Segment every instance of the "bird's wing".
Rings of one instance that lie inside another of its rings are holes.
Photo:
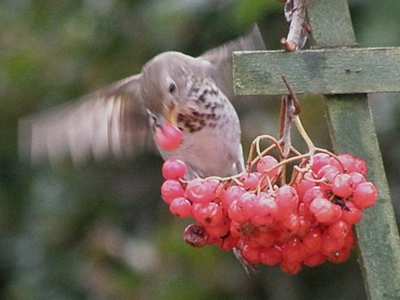
[[[40,113],[21,119],[19,123],[19,150],[22,157],[30,159],[34,163],[41,163],[47,161],[57,163],[70,158],[75,165],[83,165],[92,159],[99,160],[112,157],[119,158],[133,155],[147,144],[151,144],[147,116],[140,99],[140,74],[122,80],[91,94],[83,97],[75,102],[68,103]]]
[[[229,99],[234,101],[236,97],[233,91],[232,66],[232,55],[233,51],[265,50],[265,46],[260,32],[256,23],[251,30],[245,35],[216,48],[210,50],[201,55],[200,58],[207,60],[211,62],[211,72],[218,86]]]

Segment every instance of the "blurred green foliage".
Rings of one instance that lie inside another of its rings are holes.
[[[339,265],[327,264],[313,269],[305,269],[296,276],[285,275],[277,268],[262,267],[257,275],[247,275],[231,253],[225,253],[213,247],[194,249],[183,243],[182,232],[188,221],[173,218],[159,197],[161,159],[155,154],[145,153],[133,161],[92,166],[77,170],[66,164],[55,169],[48,166],[33,166],[19,160],[17,152],[17,122],[20,117],[78,97],[114,81],[139,72],[146,61],[162,51],[176,50],[195,56],[243,33],[255,22],[259,24],[268,49],[276,49],[288,26],[283,17],[283,4],[273,0],[210,1],[200,0],[84,0],[0,0],[0,163],[0,299],[366,299],[355,252],[349,262]],[[399,1],[351,0],[350,5],[359,46],[400,46]],[[399,95],[371,95],[371,102],[395,207],[398,215],[399,170],[400,124],[396,121],[400,110]],[[242,120],[245,144],[249,143],[255,135],[266,132],[277,135],[278,104],[277,97],[244,105],[238,108]],[[318,146],[330,147],[324,120],[323,104],[317,96],[303,98],[303,123]]]

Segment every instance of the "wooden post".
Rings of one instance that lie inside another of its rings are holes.
[[[375,130],[368,101],[367,92],[400,92],[400,48],[351,49],[356,43],[346,0],[312,0],[307,7],[307,12],[312,31],[312,38],[318,49],[287,53],[282,51],[240,52],[234,54],[234,81],[235,91],[239,94],[274,94],[285,93],[283,84],[280,78],[282,74],[286,75],[295,91],[301,93],[318,93],[325,94],[324,99],[327,115],[327,120],[334,151],[338,153],[348,153],[363,158],[369,166],[368,179],[376,185],[379,191],[379,197],[376,205],[364,211],[363,219],[356,227],[360,263],[368,299],[400,299],[400,240]]]

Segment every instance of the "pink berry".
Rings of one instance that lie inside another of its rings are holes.
[[[269,247],[273,245],[277,236],[277,231],[271,230],[270,230],[263,232],[257,231],[253,234],[252,235],[253,239],[257,244],[258,245],[266,247]]]
[[[242,183],[244,188],[247,190],[255,190],[257,187],[259,183],[259,179],[260,179],[259,173],[250,173],[250,172],[242,175],[239,179]]]
[[[339,197],[344,198],[350,196],[353,192],[351,177],[349,174],[338,174],[334,179],[332,186],[332,192]]]
[[[312,166],[311,167],[312,170],[316,175],[322,167],[328,165],[330,160],[330,156],[328,154],[324,153],[318,153],[314,155],[314,161]]]
[[[268,155],[263,157],[258,161],[256,168],[258,172],[262,174],[263,173],[270,169],[274,166],[278,164],[278,161],[272,156]],[[280,169],[281,168],[277,167],[269,171],[268,174],[269,177],[273,177],[277,175]]]
[[[246,192],[241,196],[239,200],[237,200],[237,209],[238,213],[242,215],[244,219],[249,220],[255,213],[257,208],[258,198],[254,193],[250,192]]]
[[[366,176],[367,172],[367,165],[365,161],[359,158],[355,158],[354,163],[354,165],[355,171],[363,175],[364,176]]]
[[[349,258],[350,254],[350,249],[346,247],[342,247],[340,250],[327,256],[330,261],[334,263],[340,263],[345,261]]]
[[[261,258],[260,259],[262,248],[263,247],[252,247],[248,245],[244,245],[244,246],[241,251],[242,256],[251,264],[254,265],[259,263]]]
[[[282,271],[291,275],[294,275],[301,271],[302,265],[302,264],[298,262],[292,263],[284,260],[284,261],[281,262],[280,267]]]
[[[205,180],[200,178],[196,178],[188,182],[186,189],[186,196],[190,201],[195,202],[208,202],[212,201],[215,197],[215,193],[212,187],[212,184]]]
[[[344,238],[340,239],[336,239],[332,238],[329,234],[325,232],[322,236],[322,247],[321,252],[326,255],[328,256],[341,250],[342,247],[344,246],[345,240]]]
[[[357,223],[361,220],[362,216],[362,211],[358,208],[356,206],[352,201],[346,201],[345,204],[347,208],[342,210],[342,215],[341,219],[349,225],[352,225]]]
[[[190,201],[183,197],[178,197],[173,200],[170,205],[170,212],[182,218],[186,218],[187,217],[191,214],[192,208]]]
[[[321,249],[322,245],[322,235],[321,231],[318,227],[314,227],[310,229],[310,230],[306,235],[302,237],[303,244],[305,248],[305,249],[309,254],[318,252]]]
[[[365,177],[360,173],[358,172],[353,172],[348,174],[351,176],[351,181],[353,190],[361,183],[366,181]]]
[[[256,209],[255,213],[251,218],[252,223],[256,226],[264,226],[264,227],[272,225],[276,216],[278,212],[278,206],[274,198],[266,193],[262,192],[260,192],[258,201],[257,201],[256,205]]]
[[[275,246],[271,246],[273,247],[268,247],[264,248],[261,252],[260,258],[262,263],[269,266],[273,266],[278,264],[282,262],[282,258],[281,249]]]
[[[315,186],[306,191],[305,192],[301,200],[306,206],[307,207],[309,207],[310,204],[312,200],[313,200],[316,198],[322,198],[326,197],[326,191],[320,188],[322,187],[319,186]]]
[[[336,239],[340,239],[345,238],[348,233],[348,226],[344,221],[340,220],[338,220],[327,227],[327,232],[332,238]]]
[[[300,181],[301,182],[297,184],[297,188],[298,192],[300,198],[302,198],[306,192],[315,186],[316,186],[316,183],[312,181],[309,180],[308,181],[306,177]],[[306,175],[307,177],[307,174]]]
[[[275,196],[279,209],[279,216],[280,218],[284,218],[292,213],[297,207],[299,202],[299,198],[297,192],[293,187],[288,185],[284,185],[278,189]]]
[[[376,187],[370,182],[363,182],[365,183],[360,183],[354,191],[353,196],[353,201],[356,206],[360,208],[367,208],[375,204],[377,197],[378,193]]]
[[[310,204],[310,210],[314,215],[317,221],[322,223],[326,222],[330,222],[335,216],[334,204],[329,201],[328,199],[322,198],[315,198]]]
[[[305,257],[304,264],[310,267],[314,267],[319,265],[325,262],[326,258],[326,256],[320,252],[315,252],[317,253],[312,254],[306,258]]]
[[[171,151],[177,149],[181,143],[182,139],[182,132],[177,126],[170,123],[166,122],[162,128],[157,127],[156,129],[155,138],[157,142],[160,147],[167,151]]]
[[[209,236],[214,237],[225,237],[229,234],[230,228],[230,222],[228,221],[226,222],[222,221],[213,225],[204,225],[204,227],[206,230]],[[209,223],[213,224],[213,221]]]
[[[296,213],[292,213],[284,219],[280,221],[280,227],[285,231],[291,235],[296,235],[300,227],[300,218],[298,214]]]
[[[184,196],[184,191],[179,181],[171,179],[165,180],[161,187],[161,194],[164,201],[168,204],[170,204],[175,198]]]
[[[326,165],[322,167],[321,167],[318,172],[317,174],[317,178],[323,178],[328,179],[329,182],[333,182],[334,177],[341,172],[339,170],[337,167],[330,165]]]
[[[282,260],[291,263],[298,263],[302,262],[307,255],[307,253],[305,250],[304,246],[301,241],[297,238],[292,238],[291,240],[282,247]]]
[[[355,171],[354,158],[349,154],[339,154],[337,157],[337,158],[332,157],[330,163],[332,165],[338,168],[341,172],[348,173]],[[338,161],[339,159],[340,163]],[[343,169],[342,167],[343,165]]]
[[[192,211],[192,215],[193,219],[197,221],[201,224],[205,226],[215,226],[221,224],[223,220],[224,216],[222,210],[222,208],[217,204],[213,202],[203,202],[201,203],[195,203],[193,206]]]
[[[220,196],[220,198],[222,205],[223,209],[227,212],[229,207],[233,201],[237,201],[246,191],[243,187],[235,185],[229,187],[225,190],[223,190]]]
[[[165,179],[178,179],[183,178],[187,170],[186,164],[182,161],[176,158],[171,157],[165,161],[162,167],[162,173]]]

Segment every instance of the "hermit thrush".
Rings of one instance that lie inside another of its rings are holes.
[[[132,155],[149,143],[148,136],[152,136],[157,128],[162,129],[166,123],[175,124],[182,132],[182,140],[177,150],[167,151],[158,147],[164,159],[173,156],[182,160],[189,166],[185,178],[202,177],[213,175],[226,176],[235,174],[243,170],[243,158],[240,140],[240,127],[239,120],[234,108],[228,98],[233,99],[232,76],[232,51],[249,50],[265,49],[257,25],[247,35],[205,53],[199,57],[195,58],[176,52],[167,52],[160,54],[148,62],[143,68],[141,73],[124,79],[72,103],[21,120],[19,130],[19,145],[21,154],[29,156],[33,162],[40,162],[48,159],[54,163],[70,156],[75,164],[84,164],[92,157],[98,161],[112,155],[118,158]]]

